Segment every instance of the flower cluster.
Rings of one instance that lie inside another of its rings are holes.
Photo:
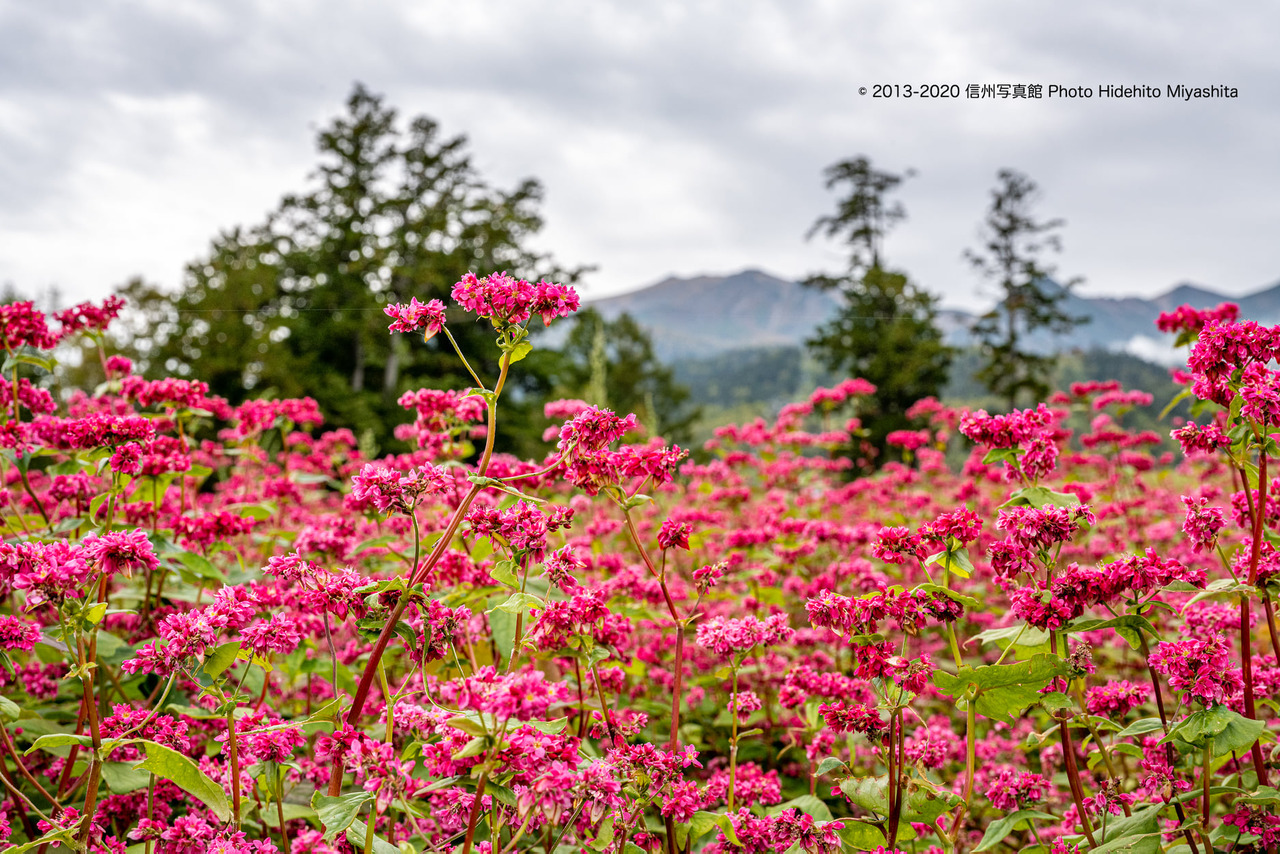
[[[465,309],[485,318],[491,318],[497,323],[516,325],[523,324],[533,314],[539,314],[544,324],[577,311],[580,305],[579,296],[572,287],[544,281],[535,284],[500,273],[478,278],[469,272],[452,288],[452,298]]]
[[[1191,700],[1206,706],[1228,703],[1238,695],[1243,685],[1240,670],[1232,665],[1229,644],[1224,636],[1218,634],[1205,640],[1193,639],[1158,643],[1148,661],[1156,671],[1167,677],[1171,688],[1185,692]]]
[[[414,296],[408,304],[393,304],[384,308],[384,313],[394,321],[388,326],[391,333],[424,331],[424,338],[429,338],[440,332],[445,322],[445,305],[439,300],[433,299],[421,304]]]

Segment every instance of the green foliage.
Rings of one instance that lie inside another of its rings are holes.
[[[1193,713],[1174,727],[1165,739],[1174,743],[1176,749],[1185,753],[1194,748],[1199,751],[1209,744],[1211,756],[1216,757],[1233,753],[1240,754],[1246,753],[1258,739],[1265,728],[1265,722],[1246,718],[1224,705],[1218,705]]]
[[[144,744],[146,758],[136,768],[149,771],[159,777],[170,780],[212,809],[221,821],[226,822],[232,818],[232,811],[226,794],[222,787],[199,768],[193,760],[172,749],[147,740]]]
[[[1027,707],[1040,700],[1039,691],[1057,677],[1066,675],[1070,670],[1065,661],[1056,655],[1038,653],[1028,661],[1002,665],[987,665],[963,669],[955,676],[940,670],[934,673],[934,683],[943,694],[956,699],[975,703],[975,710],[980,715],[999,720],[1012,721]]]
[[[551,374],[555,396],[583,399],[594,405],[607,407],[619,413],[634,413],[650,433],[675,442],[688,442],[690,426],[699,415],[698,408],[688,405],[690,390],[675,381],[672,369],[660,362],[654,353],[650,336],[626,312],[613,320],[606,320],[596,309],[587,307],[575,314],[570,332]]]
[[[1037,221],[1030,211],[1039,194],[1036,184],[1020,172],[1007,169],[998,172],[998,186],[992,193],[991,206],[984,221],[983,244],[979,250],[967,250],[965,256],[982,277],[996,283],[1001,302],[980,318],[973,331],[980,341],[984,362],[976,376],[991,392],[1003,398],[1012,409],[1025,394],[1032,400],[1044,399],[1050,390],[1048,382],[1056,357],[1035,352],[1026,346],[1025,337],[1039,329],[1060,334],[1087,320],[1067,314],[1060,306],[1078,280],[1059,285],[1049,280],[1054,270],[1040,260],[1045,251],[1061,251],[1061,241],[1057,230],[1064,224],[1062,220]]]
[[[987,828],[978,846],[973,849],[976,854],[994,848],[1021,825],[1032,827],[1035,819],[1050,822],[1059,821],[1055,816],[1041,811],[1028,809],[1016,811],[992,822]]]
[[[396,400],[404,390],[421,387],[464,388],[473,384],[443,335],[422,346],[387,331],[386,304],[448,297],[452,285],[467,272],[505,271],[526,278],[555,275],[572,281],[581,271],[564,272],[526,246],[543,223],[537,211],[543,191],[536,181],[526,180],[505,191],[483,183],[471,162],[465,137],[443,138],[436,121],[421,115],[402,127],[380,96],[356,85],[343,114],[317,135],[319,163],[309,192],[286,196],[261,225],[229,230],[215,239],[208,255],[190,264],[181,292],[168,295],[135,280],[123,292],[135,309],[133,354],[151,376],[184,375],[208,381],[213,392],[237,403],[250,396],[314,397],[332,426],[346,426],[382,445],[389,441],[392,425],[407,420]],[[498,355],[490,327],[455,309],[449,312],[452,333],[486,382],[496,376]],[[529,358],[512,406],[533,409],[547,389],[540,360]],[[528,435],[510,437],[508,447],[526,450]]]
[[[807,344],[825,367],[868,380],[877,387],[873,410],[862,417],[873,444],[883,450],[887,433],[909,426],[904,412],[920,398],[938,395],[947,378],[952,354],[936,324],[938,298],[914,285],[904,273],[887,269],[882,263],[881,244],[888,229],[906,216],[900,203],[886,201],[886,195],[900,184],[904,177],[875,169],[864,155],[827,168],[827,188],[848,185],[848,193],[838,202],[836,214],[819,218],[810,233],[822,232],[828,238],[840,237],[850,251],[847,271],[841,276],[815,275],[803,281],[807,286],[839,290],[845,303],[838,316],[819,328]]]

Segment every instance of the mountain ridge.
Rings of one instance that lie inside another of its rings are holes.
[[[611,320],[626,311],[651,334],[656,353],[666,361],[707,357],[736,349],[802,345],[817,327],[838,313],[841,303],[838,293],[810,288],[754,267],[727,275],[671,276],[633,292],[586,301]],[[1179,364],[1186,355],[1172,348],[1172,339],[1155,328],[1157,316],[1187,303],[1200,310],[1228,301],[1240,305],[1241,317],[1268,324],[1280,324],[1280,281],[1249,294],[1234,298],[1193,282],[1181,282],[1156,297],[1088,297],[1071,292],[1061,305],[1068,314],[1087,317],[1090,321],[1060,335],[1036,334],[1028,337],[1028,346],[1040,352],[1100,349],[1125,352],[1163,365]],[[950,345],[963,346],[973,343],[970,327],[978,315],[960,309],[940,309],[939,323]]]

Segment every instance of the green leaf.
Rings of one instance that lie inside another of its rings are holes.
[[[694,812],[688,825],[678,825],[677,830],[677,840],[684,848],[686,842],[695,842],[713,830],[718,829],[723,832],[729,842],[737,847],[741,845],[728,816],[721,814],[702,811]]]
[[[54,733],[38,737],[24,753],[26,755],[38,750],[53,752],[53,748],[59,748],[77,746],[84,748],[91,748],[93,744],[92,738],[88,735],[78,735],[70,733]]]
[[[1265,722],[1258,720],[1251,720],[1231,711],[1231,721],[1225,729],[1214,737],[1212,756],[1217,757],[1233,753],[1240,754],[1250,749],[1263,733],[1265,729]]]
[[[317,811],[307,805],[285,802],[280,805],[286,823],[299,819],[313,820],[318,818]],[[279,829],[279,820],[275,804],[266,804],[261,809],[260,818],[265,824],[274,829]]]
[[[353,821],[346,831],[347,841],[359,851],[363,851],[365,846],[365,835],[367,831],[366,825],[359,821]],[[371,851],[377,854],[402,854],[401,849],[374,833],[372,839]]]
[[[496,581],[509,587],[514,587],[518,586],[517,566],[514,561],[504,559],[496,562],[489,570],[490,576]]]
[[[836,757],[825,757],[815,770],[815,776],[823,776],[838,768],[847,770],[847,766],[843,761]]]
[[[215,679],[234,663],[237,658],[242,646],[242,641],[230,641],[219,645],[215,650],[206,657],[203,668],[206,675]]]
[[[96,520],[98,515],[98,511],[105,502],[112,497],[113,493],[109,491],[98,494],[90,502],[88,516],[90,520]]]
[[[1139,615],[1130,614],[1107,620],[1095,619],[1078,620],[1068,625],[1065,629],[1069,634],[1108,628],[1114,628],[1119,635],[1134,649],[1140,649],[1142,645],[1141,633],[1145,633],[1154,639],[1159,640],[1159,635],[1153,625],[1146,618]]]
[[[536,610],[544,607],[543,601],[538,597],[529,594],[516,592],[512,594],[508,599],[496,606],[496,609],[512,614],[518,614],[525,613],[529,610]]]
[[[171,473],[165,475],[141,477],[134,479],[135,486],[129,497],[130,502],[146,502],[151,503],[157,507],[161,506],[164,496],[176,476]]]
[[[148,787],[151,775],[149,771],[139,770],[128,763],[120,762],[104,762],[101,767],[102,778],[114,794],[127,794]]]
[[[348,551],[348,555],[350,559],[354,559],[362,552],[369,549],[388,546],[397,540],[396,535],[388,534],[364,540],[359,543]]]
[[[603,850],[612,844],[615,836],[614,821],[614,815],[610,814],[605,818],[596,834],[595,838],[591,840],[589,844],[592,849],[599,851]]]
[[[1197,602],[1209,598],[1215,598],[1242,594],[1252,597],[1257,595],[1258,591],[1255,586],[1239,582],[1229,578],[1222,578],[1209,583],[1201,592],[1191,598],[1183,607],[1184,609]]]
[[[83,618],[85,622],[92,626],[98,625],[102,620],[106,614],[109,602],[98,602],[86,609],[83,613]]]
[[[907,823],[927,824],[932,825],[941,814],[953,808],[961,802],[961,797],[937,788],[930,782],[917,778],[908,781],[907,788],[908,792],[903,811],[903,821]]]
[[[888,811],[888,805],[886,793],[887,785],[887,777],[850,777],[839,784],[840,790],[852,803],[880,816],[886,816]]]
[[[78,824],[70,828],[52,830],[35,840],[2,849],[2,854],[25,854],[25,852],[41,848],[55,842],[59,842],[65,845],[69,850],[74,850]]]
[[[56,360],[51,357],[44,357],[37,355],[38,351],[23,347],[9,355],[0,367],[0,372],[10,374],[13,368],[20,363],[38,367],[48,373],[52,373],[57,365]]]
[[[522,341],[514,347],[511,351],[510,363],[513,364],[524,359],[533,351],[533,345],[526,341]]]
[[[1211,753],[1215,757],[1233,753],[1242,753],[1251,747],[1265,731],[1265,722],[1246,718],[1228,707],[1221,705],[1216,705],[1208,709],[1196,712],[1174,726],[1164,741],[1174,741],[1176,746],[1185,753],[1191,745],[1201,749],[1212,740]]]
[[[985,851],[995,847],[1000,843],[1021,824],[1025,823],[1028,828],[1032,826],[1031,819],[1039,819],[1050,821],[1060,821],[1054,815],[1035,810],[1019,810],[1013,813],[991,822],[978,846],[973,849],[975,853]]]
[[[203,556],[193,552],[183,551],[176,555],[177,560],[195,577],[217,582],[224,581],[224,576],[213,563]],[[188,583],[196,583],[194,580]]]
[[[984,456],[982,461],[984,465],[990,465],[999,462],[1016,462],[1019,457],[1027,452],[1019,446],[1013,448],[994,448],[988,451]]]
[[[965,698],[973,687],[977,692],[975,707],[977,712],[988,718],[1011,721],[1025,708],[1041,699],[1039,691],[1055,678],[1066,675],[1070,668],[1062,658],[1049,654],[1039,654],[1027,661],[1004,665],[989,665],[963,670],[955,676],[940,670],[934,673],[934,683],[942,693],[957,700]]]
[[[768,815],[777,815],[790,809],[797,809],[801,812],[810,815],[817,820],[824,821],[832,821],[832,814],[826,804],[815,796],[806,794],[780,804],[770,807],[767,812]]]
[[[513,790],[504,786],[491,782],[486,786],[485,793],[492,796],[494,800],[513,809],[517,808],[517,799]]]
[[[1001,628],[985,630],[972,638],[982,644],[993,643],[1006,650],[1012,642],[1016,650],[1031,654],[1050,651],[1049,635],[1046,631],[1023,624]]]
[[[11,721],[16,721],[21,713],[21,708],[6,697],[0,695],[0,719]]]
[[[1151,717],[1140,719],[1131,724],[1117,734],[1115,739],[1138,737],[1163,729],[1163,725],[1159,718]]]
[[[1280,789],[1270,786],[1262,786],[1245,797],[1239,800],[1246,803],[1266,804],[1271,803],[1280,803]]]
[[[323,827],[325,841],[332,841],[338,833],[346,831],[364,806],[373,800],[373,796],[370,792],[360,791],[338,796],[327,796],[318,791],[312,796],[311,805],[316,811]],[[359,838],[363,844],[363,832]]]
[[[1161,830],[1159,823],[1159,815],[1165,804],[1156,804],[1134,811],[1132,815],[1109,822],[1103,844],[1093,848],[1091,854],[1156,854],[1160,849]]]
[[[1167,416],[1175,409],[1178,404],[1192,397],[1193,394],[1190,388],[1183,388],[1169,403],[1160,414],[1157,419],[1159,421],[1164,421]]]
[[[1195,712],[1174,725],[1165,740],[1176,738],[1193,745],[1203,746],[1208,739],[1224,731],[1230,723],[1229,714],[1234,714],[1225,706],[1217,705],[1208,709]]]
[[[509,661],[514,649],[516,616],[496,608],[496,598],[488,600],[492,606],[488,612],[489,624],[501,662]]]
[[[193,760],[178,752],[154,742],[144,740],[146,759],[134,767],[147,770],[173,782],[181,788],[201,801],[212,810],[222,822],[229,822],[232,815],[226,792],[222,787],[200,769]]]
[[[545,734],[556,734],[564,730],[569,722],[567,716],[548,721],[526,721],[521,725],[533,728]]]
[[[453,754],[451,758],[455,761],[462,759],[474,757],[483,754],[488,743],[489,739],[485,736],[475,736],[462,748]]]
[[[877,826],[868,822],[846,818],[841,818],[844,826],[839,832],[845,850],[871,851],[884,846],[886,842],[884,834]]]
[[[1036,508],[1041,508],[1046,506],[1069,507],[1080,505],[1079,497],[1071,493],[1056,492],[1045,487],[1034,486],[1023,488],[1017,491],[1003,504],[997,509],[1005,509],[1018,506],[1028,506]]]
[[[472,712],[466,712],[447,719],[445,723],[454,728],[475,736],[482,736],[487,735],[486,721],[482,721],[480,713]],[[496,726],[490,727],[496,730]]]
[[[242,517],[252,518],[258,521],[266,521],[274,515],[277,509],[273,504],[266,502],[260,503],[236,503],[227,505],[225,509],[233,511]]]
[[[1060,692],[1053,692],[1041,695],[1040,702],[1044,709],[1051,712],[1071,708],[1074,704],[1072,699],[1064,693]]]

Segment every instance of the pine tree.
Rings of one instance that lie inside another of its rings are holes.
[[[911,282],[905,273],[887,268],[882,257],[882,241],[891,227],[906,218],[904,206],[886,198],[902,181],[904,176],[875,169],[867,157],[862,156],[834,164],[826,170],[828,190],[847,186],[847,194],[838,202],[835,214],[819,218],[809,233],[840,239],[850,252],[846,272],[840,275],[814,275],[804,281],[805,285],[838,291],[843,296],[843,309],[806,343],[827,369],[843,371],[876,384],[875,409],[862,419],[873,444],[883,451],[887,434],[908,425],[905,412],[918,399],[937,394],[946,381],[952,354],[937,326],[937,298]]]
[[[1060,219],[1038,221],[1031,211],[1040,194],[1037,185],[1022,173],[1007,169],[998,172],[998,186],[993,190],[991,206],[984,221],[982,248],[966,251],[965,256],[981,276],[998,284],[1000,303],[980,317],[973,330],[980,344],[984,364],[974,376],[992,392],[1004,398],[1012,410],[1022,397],[1034,402],[1045,398],[1050,390],[1048,380],[1057,359],[1028,348],[1027,338],[1038,330],[1062,334],[1088,319],[1070,315],[1061,307],[1078,279],[1060,285],[1051,280],[1055,269],[1041,260],[1046,252],[1061,252],[1060,228],[1066,223]]]

